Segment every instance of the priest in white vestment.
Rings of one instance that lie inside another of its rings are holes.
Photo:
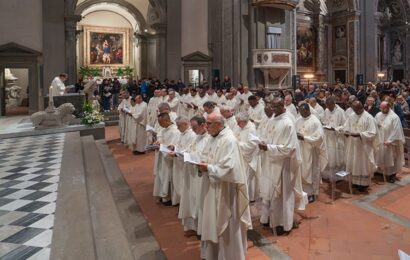
[[[241,94],[239,94],[239,99],[241,100],[240,105],[239,111],[242,112],[248,112],[248,110],[250,106],[248,99],[249,97],[253,95],[250,91],[248,86],[244,86],[243,89],[243,93]]]
[[[168,99],[165,101],[169,104],[171,111],[177,113],[179,105],[179,99],[180,98],[176,97],[176,92],[174,90],[170,89],[168,92]]]
[[[264,114],[264,105],[261,104],[258,100],[256,96],[252,95],[248,98],[249,107],[247,112],[248,112],[250,120],[254,123],[256,127],[260,124],[261,121]]]
[[[311,111],[311,115],[312,114],[318,117],[319,120],[323,120],[322,119],[324,115],[324,110],[322,106],[318,104],[316,98],[313,97],[309,99],[309,104],[313,111]]]
[[[296,121],[295,125],[300,146],[302,158],[302,165],[301,169],[303,189],[309,196],[309,202],[313,202],[319,194],[319,190],[321,175],[327,165],[327,156],[326,147],[324,143],[324,133],[321,122],[315,116],[311,115],[308,103],[303,103],[299,105],[300,116]]]
[[[346,171],[351,173],[353,177],[352,184],[360,190],[358,191],[365,192],[370,184],[376,167],[375,156],[375,149],[377,138],[377,125],[376,121],[369,113],[365,111],[360,101],[353,101],[351,108],[355,112],[348,117],[344,126],[343,127],[343,132],[347,138],[346,141],[346,147],[345,151],[346,155]]]
[[[198,94],[197,95],[197,90],[194,88],[192,88],[190,92],[190,99],[185,103],[185,107],[188,112],[187,111],[188,117],[189,119],[196,115],[200,115],[198,113],[198,106],[201,100]]]
[[[236,113],[239,111],[240,102],[232,92],[228,92],[227,94],[226,92],[226,99],[227,99],[225,103],[227,104],[225,105],[232,107],[232,108],[235,114]]]
[[[183,186],[184,175],[187,173],[184,171],[185,167],[183,155],[176,153],[176,151],[185,151],[191,146],[194,141],[196,136],[190,127],[190,124],[188,118],[179,116],[176,120],[176,124],[180,134],[176,137],[176,142],[171,144],[168,148],[174,151],[171,155],[174,157],[173,162],[173,166],[171,178],[172,179],[171,186],[172,193],[171,198],[173,206],[180,204],[181,194]]]
[[[67,80],[68,76],[67,74],[63,73],[56,77],[55,77],[51,83],[52,90],[53,96],[60,96],[65,94],[65,90],[66,88],[64,82],[65,81]]]
[[[130,111],[131,106],[131,102],[130,98],[129,93],[125,91],[122,96],[123,98],[121,102],[118,107],[119,117],[119,126],[120,138],[122,143],[126,143],[127,127],[127,115]]]
[[[214,103],[215,104],[217,104],[218,99],[218,95],[216,94],[214,89],[213,88],[209,88],[206,92],[207,92],[206,97],[207,101],[210,101]]]
[[[185,236],[197,235],[201,235],[201,230],[199,229],[202,218],[202,208],[204,195],[202,191],[208,187],[209,183],[203,181],[205,178],[200,177],[198,173],[198,169],[196,165],[185,162],[183,170],[183,179],[181,193],[181,197],[179,209],[178,218],[182,219],[183,227],[184,225]],[[196,136],[187,149],[187,153],[195,154],[201,158],[205,158],[204,149],[209,139],[206,129],[205,118],[199,116],[195,116],[190,121],[192,130],[195,132]]]
[[[328,155],[328,162],[326,168],[324,172],[324,176],[328,178],[332,178],[336,173],[340,171],[345,170],[345,143],[346,139],[344,135],[336,130],[344,125],[346,121],[345,115],[345,111],[335,104],[335,101],[333,97],[326,98],[326,109],[322,121],[323,126],[324,130],[324,142],[326,146],[326,150]]]
[[[132,106],[130,116],[131,119],[129,129],[129,133],[130,133],[128,141],[128,145],[135,155],[141,154],[145,153],[145,147],[147,143],[146,127],[147,113],[147,104],[143,100],[141,95],[137,95],[134,99],[131,99]]]
[[[210,115],[212,113],[219,113],[220,115],[220,110],[219,108],[215,106],[215,103],[211,101],[208,101],[203,104],[203,110],[205,111],[203,115],[204,118],[206,119],[208,115]]]
[[[352,108],[352,106],[351,108],[353,102],[358,100],[356,96],[355,95],[351,95],[351,97],[350,95],[348,101],[346,105],[347,105],[347,109],[345,111],[345,115],[346,119],[352,114],[354,114],[354,112]]]
[[[171,206],[172,204],[170,190],[170,186],[171,178],[173,167],[173,158],[168,154],[164,152],[158,152],[158,157],[154,162],[158,164],[154,168],[154,176],[155,174],[153,196],[159,197],[164,205]],[[161,127],[161,131],[158,135],[158,139],[155,144],[168,146],[173,144],[177,142],[177,138],[179,132],[176,126],[171,120],[169,113],[161,113],[158,117],[158,122]]]
[[[392,183],[396,182],[396,174],[400,172],[404,164],[404,148],[403,146],[405,142],[402,125],[400,119],[394,111],[392,111],[389,103],[385,101],[380,104],[380,111],[376,116],[378,128],[379,143],[376,155],[376,161],[377,165],[383,173],[387,175],[388,181]]]
[[[216,102],[218,106],[226,105],[226,101],[227,101],[226,97],[222,89],[218,89],[217,92],[217,98]]]
[[[247,181],[249,198],[250,202],[254,202],[258,199],[259,195],[259,180],[261,169],[260,164],[260,160],[258,154],[259,152],[258,145],[250,141],[249,134],[256,135],[256,128],[254,123],[249,120],[249,115],[245,112],[239,112],[235,117],[238,125],[235,129],[234,133],[238,140],[244,160],[246,164]]]
[[[229,127],[233,132],[237,126],[237,122],[234,115],[234,111],[232,107],[226,105],[220,107],[220,111],[221,115],[225,118],[225,125]]]
[[[293,116],[296,120],[298,116],[298,112],[294,104],[293,103],[293,99],[291,95],[289,94],[287,95],[286,95],[284,99],[285,105],[285,107],[286,111],[293,115]]]
[[[205,242],[206,259],[234,260],[245,260],[247,248],[247,229],[252,227],[246,181],[245,163],[241,154],[239,145],[233,133],[229,128],[224,126],[224,120],[222,116],[218,114],[212,114],[208,116],[207,123],[208,132],[211,136],[209,141],[205,148],[206,152],[206,157],[203,162],[198,167],[199,171],[203,173],[203,178],[208,179],[209,183],[208,189],[204,191],[203,214],[201,240]]]
[[[262,202],[261,223],[274,229],[277,235],[282,235],[287,233],[292,229],[294,212],[295,208],[304,209],[307,199],[302,190],[300,170],[301,156],[296,131],[294,124],[285,111],[283,98],[275,98],[271,105],[275,116],[270,120],[267,132],[267,142],[259,145],[260,151],[266,153],[270,160],[262,162],[262,174],[260,182],[260,194],[262,198]]]

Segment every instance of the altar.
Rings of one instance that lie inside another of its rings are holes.
[[[70,103],[74,105],[75,109],[74,113],[73,114],[78,118],[82,114],[83,110],[83,104],[85,101],[85,95],[81,93],[69,93],[59,96],[53,96],[54,106],[57,107],[65,103]],[[49,99],[47,95],[45,98],[44,96],[44,107],[48,107]]]

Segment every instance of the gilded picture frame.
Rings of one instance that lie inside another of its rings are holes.
[[[313,72],[315,68],[315,33],[312,27],[309,25],[302,24],[297,26],[297,63],[298,71],[303,72]]]
[[[105,66],[118,67],[129,66],[129,28],[100,27],[96,26],[84,26],[84,45],[83,43],[84,63],[85,66],[100,67],[107,67]]]

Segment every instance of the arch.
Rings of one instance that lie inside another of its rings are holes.
[[[139,24],[140,31],[144,31],[147,27],[147,25],[143,15],[141,13],[135,6],[124,0],[111,0],[109,4],[117,4],[128,11],[136,20]],[[75,15],[80,15],[87,9],[94,5],[105,3],[107,3],[107,1],[101,0],[90,0],[82,3],[78,5],[75,11]]]

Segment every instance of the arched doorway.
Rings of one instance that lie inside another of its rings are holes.
[[[119,72],[128,67],[133,71],[133,76],[138,79],[141,75],[141,48],[140,44],[142,32],[147,32],[145,20],[143,16],[137,8],[127,2],[116,3],[93,1],[87,1],[78,5],[76,11],[82,18],[77,24],[77,30],[78,33],[76,45],[77,58],[76,63],[78,68],[85,67],[91,67],[99,69],[102,77],[111,77],[115,75],[122,76]]]

